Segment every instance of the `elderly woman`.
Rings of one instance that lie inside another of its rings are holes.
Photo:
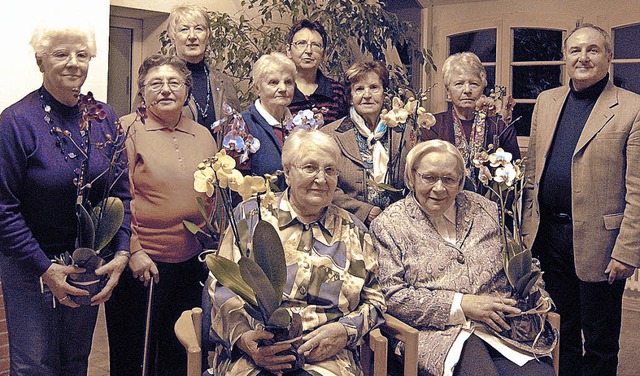
[[[205,59],[209,40],[211,36],[210,25],[210,17],[206,9],[200,6],[191,4],[183,4],[175,7],[170,14],[168,20],[167,34],[175,48],[175,52],[179,58],[186,62],[187,66],[191,73],[193,84],[183,111],[183,114],[210,129],[212,124],[219,118],[223,116],[223,102],[239,111],[240,106],[235,88],[230,78],[215,68],[215,61],[208,65]]]
[[[535,349],[540,361],[524,350],[529,347],[494,334],[509,328],[504,315],[521,313],[511,296],[510,287],[503,270],[500,232],[496,221],[497,209],[494,203],[475,193],[462,190],[464,175],[464,159],[455,146],[445,141],[431,140],[416,145],[407,156],[405,176],[410,195],[386,209],[371,225],[372,238],[380,259],[380,280],[390,314],[419,329],[419,371],[424,375],[554,375],[549,357],[540,358],[540,354],[548,354],[552,349],[555,333],[547,326]]]
[[[106,115],[103,121],[93,121],[88,131],[81,129],[81,109],[78,104],[78,94],[87,76],[90,60],[97,54],[94,34],[88,25],[68,20],[62,25],[57,18],[51,23],[42,24],[32,33],[31,44],[35,51],[36,62],[43,75],[43,85],[3,111],[0,117],[0,256],[0,265],[9,336],[10,370],[11,375],[86,375],[94,328],[98,312],[98,305],[108,299],[128,261],[129,249],[129,195],[124,154],[112,165],[115,148],[106,144],[107,140],[116,140],[118,117],[108,105],[100,103]],[[92,304],[80,306],[72,301],[74,296],[87,296],[87,291],[71,286],[67,281],[68,275],[84,271],[76,267],[60,265],[54,260],[66,252],[73,253],[75,247],[77,222],[76,212],[77,188],[73,181],[88,157],[88,177],[93,180],[88,200],[95,206],[113,183],[110,195],[120,198],[125,205],[125,218],[106,254],[117,252],[114,258],[95,272],[99,275],[108,275],[108,281],[103,290],[92,298]],[[104,173],[116,166],[122,174],[115,182]]]
[[[480,60],[474,53],[464,52],[448,56],[443,65],[444,83],[448,98],[452,103],[451,110],[435,114],[436,124],[428,130],[423,129],[419,137],[420,141],[436,139],[444,140],[454,144],[463,156],[468,179],[465,183],[465,188],[480,193],[485,192],[478,178],[472,163],[475,153],[482,149],[486,150],[489,144],[493,144],[512,154],[513,160],[520,158],[520,152],[515,128],[507,125],[502,121],[488,116],[480,127],[474,126],[476,102],[482,95],[487,84],[486,77],[486,72]],[[495,136],[498,140],[498,146],[494,141]]]
[[[251,237],[260,211],[261,218],[274,226],[284,247],[287,269],[287,282],[283,296],[283,306],[302,317],[302,343],[297,350],[306,360],[300,375],[316,374],[331,375],[358,375],[362,373],[356,353],[358,342],[367,332],[382,322],[382,313],[386,307],[377,281],[378,261],[363,224],[347,212],[331,203],[337,182],[339,149],[331,137],[320,132],[299,129],[292,132],[283,146],[282,161],[289,189],[276,195],[276,202],[270,207],[259,206],[255,199],[243,202],[235,211],[236,222],[247,221]],[[280,374],[290,369],[295,356],[278,354],[292,348],[288,342],[259,347],[260,341],[274,337],[246,313],[242,299],[217,283],[210,276],[209,291],[213,304],[212,315],[213,319],[212,330],[219,343],[214,364],[214,375]],[[234,244],[232,233],[227,231],[219,254],[237,262],[241,254]]]
[[[348,116],[324,127],[322,131],[333,136],[341,150],[338,163],[341,171],[334,200],[335,204],[354,214],[367,225],[392,202],[390,192],[373,185],[369,181],[389,184],[397,188],[403,188],[402,174],[407,148],[401,146],[404,141],[401,128],[387,128],[380,118],[384,103],[385,93],[389,83],[389,74],[384,64],[378,61],[354,63],[346,72],[346,82],[349,87],[349,96],[351,107]],[[397,156],[400,149],[403,151],[401,156]]]
[[[323,116],[326,125],[345,116],[349,108],[345,94],[345,87],[340,83],[325,76],[319,68],[325,61],[328,38],[325,29],[319,22],[306,19],[301,19],[292,26],[287,36],[287,56],[291,58],[297,67],[296,85],[292,102],[288,107],[294,114],[301,110],[305,110],[314,108],[325,109]]]
[[[139,94],[147,107],[147,119],[142,119],[135,113],[121,118],[122,124],[129,127],[129,137],[126,142],[129,165],[129,178],[131,194],[132,222],[130,273],[126,273],[106,311],[110,346],[111,373],[117,375],[139,374],[142,361],[144,339],[147,285],[153,277],[155,283],[150,344],[149,374],[176,375],[185,374],[186,354],[173,333],[173,325],[182,311],[201,304],[202,284],[208,273],[196,256],[203,250],[196,239],[182,224],[185,219],[203,226],[205,221],[199,211],[193,186],[193,174],[200,162],[216,152],[214,140],[207,130],[181,113],[192,84],[191,76],[183,61],[176,57],[168,57],[157,54],[146,58],[139,70]]]
[[[292,60],[282,53],[275,52],[270,54],[261,56],[255,63],[252,70],[253,87],[259,97],[251,107],[242,113],[248,132],[260,141],[260,148],[255,154],[251,154],[249,160],[245,166],[240,168],[246,170],[250,170],[251,174],[257,175],[272,174],[277,170],[282,170],[281,158],[283,141],[286,137],[284,126],[285,121],[292,116],[287,106],[291,103],[295,86],[296,68]],[[284,179],[279,179],[279,188],[285,188]]]

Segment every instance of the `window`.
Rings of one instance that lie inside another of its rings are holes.
[[[511,93],[517,104],[514,109],[513,120],[519,119],[514,125],[519,136],[529,136],[531,121],[531,117],[536,98],[542,91],[557,87],[562,85],[562,45],[563,31],[533,28],[512,28],[513,41],[512,45],[511,74]]]
[[[449,56],[461,52],[471,52],[475,54],[479,57],[485,68],[487,75],[487,86],[485,90],[485,95],[488,95],[491,89],[494,88],[496,80],[496,29],[488,29],[460,34],[449,37]]]
[[[612,35],[614,47],[614,54],[612,62],[613,80],[614,84],[618,86],[634,92],[640,94],[640,80],[637,79],[640,77],[640,50],[638,47],[638,40],[640,40],[640,23],[635,25],[625,26],[612,29]]]

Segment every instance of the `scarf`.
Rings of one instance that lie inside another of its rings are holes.
[[[350,119],[354,122],[356,130],[367,139],[368,149],[372,151],[373,167],[373,178],[376,183],[384,183],[386,173],[389,160],[389,154],[380,140],[384,135],[388,127],[381,121],[378,123],[373,132],[368,128],[364,120],[357,112],[353,106],[350,109]]]

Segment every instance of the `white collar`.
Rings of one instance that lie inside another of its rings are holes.
[[[255,105],[256,109],[261,116],[265,119],[270,126],[279,128],[282,127],[282,123],[276,119],[261,105],[260,100],[260,99],[255,100]],[[292,116],[289,110],[289,109],[285,107],[285,119]]]

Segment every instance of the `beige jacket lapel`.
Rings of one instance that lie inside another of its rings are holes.
[[[552,143],[561,112],[569,92],[569,87],[564,87],[563,90],[559,90],[554,92],[549,103],[544,103],[544,110],[538,112],[540,116],[544,116],[544,118],[538,119],[538,129],[536,133],[537,138],[536,163],[536,171],[543,171],[546,164],[546,159]],[[539,181],[542,174],[536,174],[537,181]]]
[[[611,120],[614,114],[612,109],[618,104],[618,100],[615,86],[609,81],[595,104],[593,109],[585,125],[574,152],[574,156]]]

